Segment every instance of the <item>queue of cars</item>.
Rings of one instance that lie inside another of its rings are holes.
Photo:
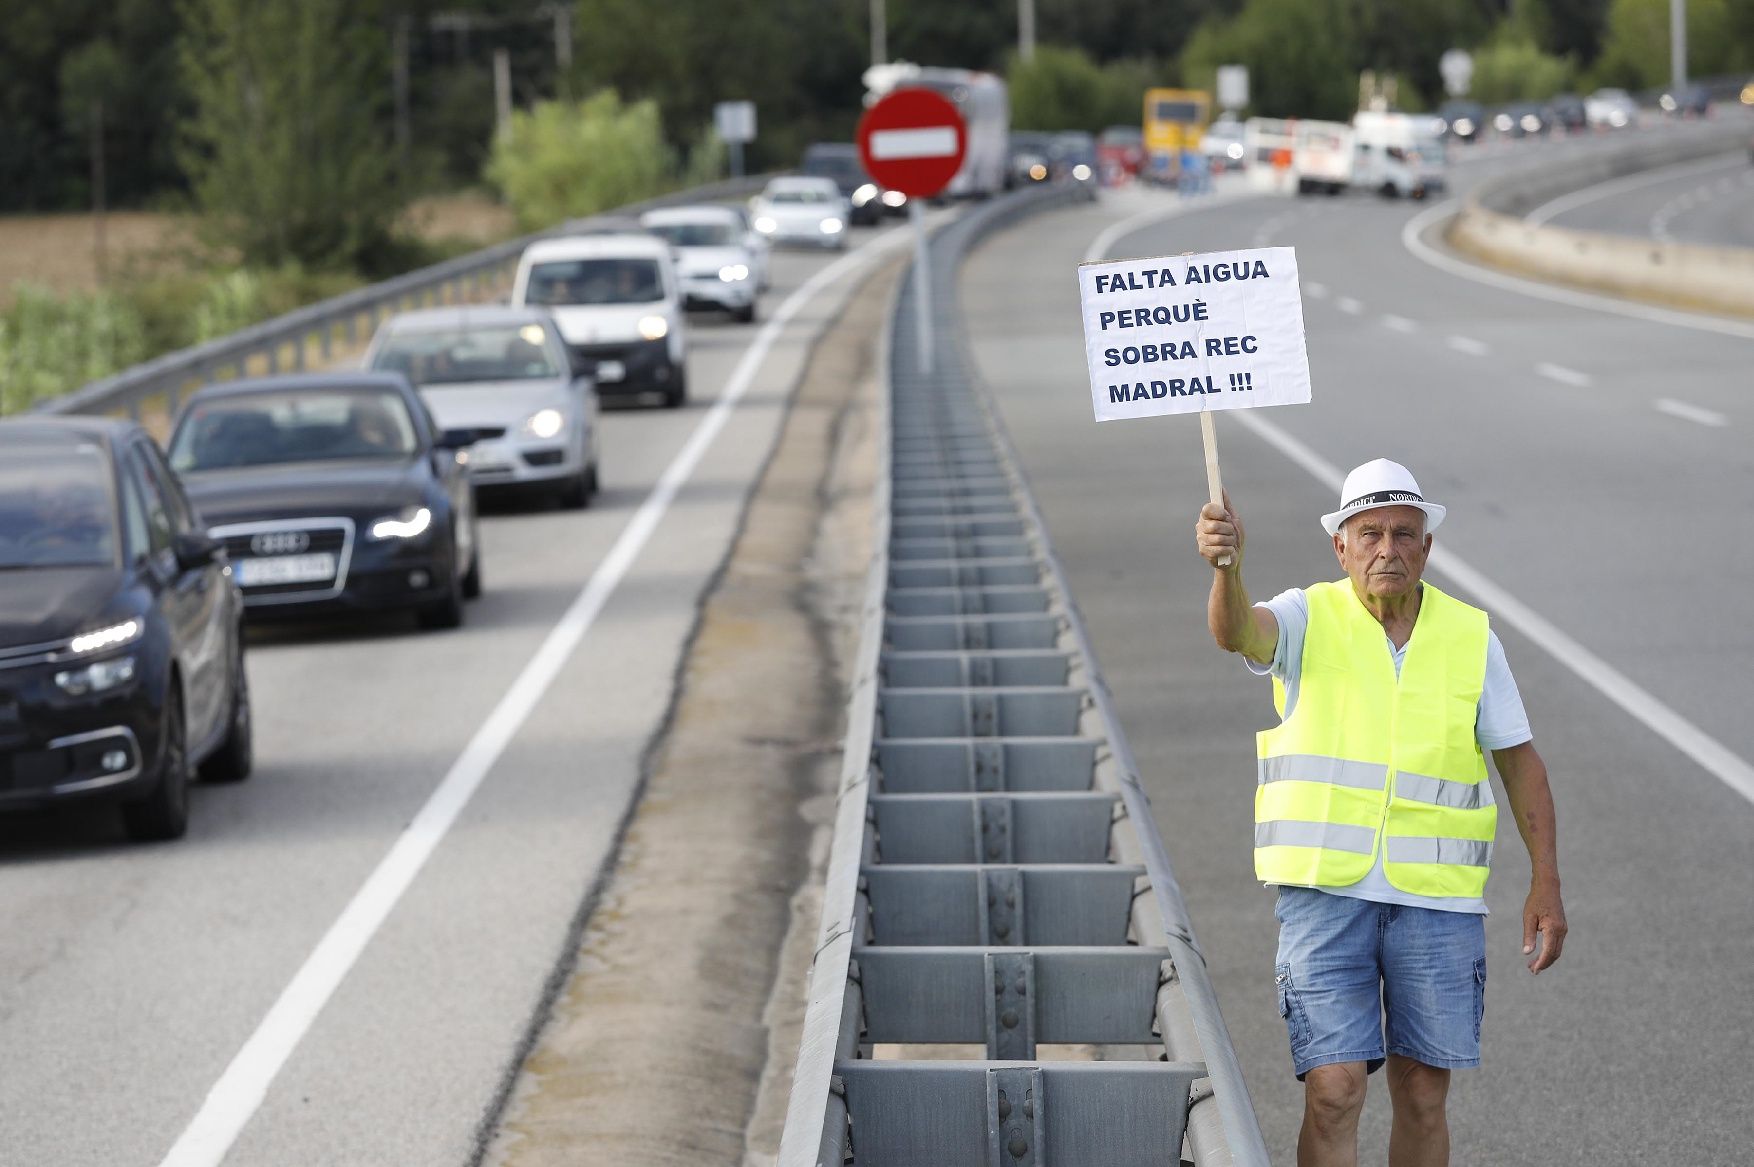
[[[0,421],[0,773],[0,811],[73,801],[118,815],[130,839],[169,840],[185,833],[192,782],[243,780],[253,769],[253,715],[245,666],[244,620],[407,612],[424,629],[457,628],[485,583],[478,497],[496,491],[548,496],[562,508],[588,507],[599,487],[603,452],[599,403],[614,398],[676,407],[687,401],[688,310],[708,309],[753,322],[775,242],[844,248],[852,207],[833,179],[807,176],[775,180],[747,206],[673,207],[526,248],[507,303],[403,311],[380,324],[357,369],[244,378],[203,386],[181,405],[162,448],[137,424],[109,419],[29,417]]]

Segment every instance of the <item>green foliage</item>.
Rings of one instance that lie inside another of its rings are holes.
[[[1576,71],[1571,60],[1546,54],[1532,41],[1506,25],[1488,44],[1473,52],[1474,68],[1469,96],[1488,105],[1516,101],[1544,101],[1573,87]]]
[[[1144,90],[1167,81],[1149,62],[1119,61],[1100,67],[1081,49],[1040,44],[1032,60],[1025,62],[1013,55],[1006,69],[1013,126],[1029,130],[1080,130],[1096,132],[1111,124],[1133,124],[1140,120]]]
[[[705,125],[688,146],[682,166],[678,185],[684,188],[707,185],[724,179],[728,173],[728,145],[718,137],[713,125]]]
[[[111,292],[63,297],[24,284],[19,286],[12,306],[0,314],[0,413],[20,412],[39,400],[69,392],[87,382],[105,377],[147,358],[148,351],[143,321],[134,306]]]
[[[1669,38],[1669,0],[1614,0],[1609,8],[1601,55],[1592,74],[1599,85],[1614,85],[1636,90],[1666,87],[1670,79]],[[1754,5],[1745,0],[1688,0],[1686,7],[1689,74],[1697,77],[1754,70]]]
[[[366,10],[348,0],[186,0],[182,75],[196,110],[185,126],[184,164],[211,240],[249,263],[273,266],[294,262],[316,267],[350,265],[385,244],[405,199],[382,124],[388,72],[383,35]]]
[[[665,143],[657,105],[650,100],[624,104],[613,90],[604,90],[581,102],[543,102],[528,111],[515,111],[507,133],[494,144],[486,175],[502,191],[527,229],[534,229],[653,196],[667,189],[673,169],[672,155]]]
[[[1265,116],[1349,120],[1357,105],[1357,67],[1352,58],[1353,32],[1350,6],[1342,0],[1250,0],[1234,18],[1208,21],[1199,28],[1182,54],[1182,75],[1191,87],[1212,89],[1218,65],[1243,64],[1250,68],[1251,112]]]

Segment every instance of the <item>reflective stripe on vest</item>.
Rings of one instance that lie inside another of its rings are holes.
[[[1347,580],[1308,588],[1309,613],[1297,704],[1281,725],[1258,736],[1255,853],[1257,875],[1266,883],[1341,887],[1367,876],[1380,851],[1386,880],[1400,891],[1431,897],[1479,898],[1483,893],[1496,825],[1496,805],[1474,732],[1489,634],[1486,614],[1426,584],[1399,676],[1381,625],[1358,600]],[[1275,682],[1282,712],[1284,693]]]

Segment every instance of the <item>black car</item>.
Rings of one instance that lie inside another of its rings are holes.
[[[853,225],[871,225],[878,222],[884,211],[883,192],[865,171],[856,145],[849,143],[813,143],[805,149],[800,169],[803,175],[832,178],[851,204],[850,220]]]
[[[1582,98],[1572,94],[1562,94],[1553,98],[1549,105],[1553,124],[1569,134],[1588,130],[1588,119],[1585,105]]]
[[[246,778],[252,763],[251,713],[243,659],[242,602],[220,545],[203,530],[181,487],[146,432],[131,422],[80,418],[21,418],[0,423],[0,808],[30,808],[69,799],[119,803],[125,829],[136,840],[170,839],[185,833],[192,773],[223,782]]]
[[[1438,115],[1443,125],[1445,136],[1460,141],[1473,142],[1479,139],[1485,127],[1486,115],[1483,107],[1478,103],[1470,101],[1452,101],[1444,104],[1440,109]]]
[[[455,627],[463,621],[464,600],[480,593],[481,571],[474,492],[460,451],[478,436],[473,432],[442,433],[417,393],[399,373],[361,372],[277,376],[212,384],[192,396],[178,417],[169,446],[171,466],[180,474],[211,535],[223,543],[252,617],[408,608],[428,627]]]
[[[1711,102],[1710,93],[1706,87],[1699,85],[1688,85],[1677,90],[1664,92],[1659,99],[1659,106],[1666,115],[1678,117],[1705,117],[1709,115]]]

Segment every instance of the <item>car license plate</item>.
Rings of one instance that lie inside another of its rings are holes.
[[[625,376],[625,368],[623,363],[619,361],[601,361],[597,363],[596,378],[599,382],[617,382],[623,380]]]
[[[327,581],[333,579],[336,573],[336,561],[333,553],[307,554],[241,559],[234,566],[239,584],[244,587],[278,585]]]

